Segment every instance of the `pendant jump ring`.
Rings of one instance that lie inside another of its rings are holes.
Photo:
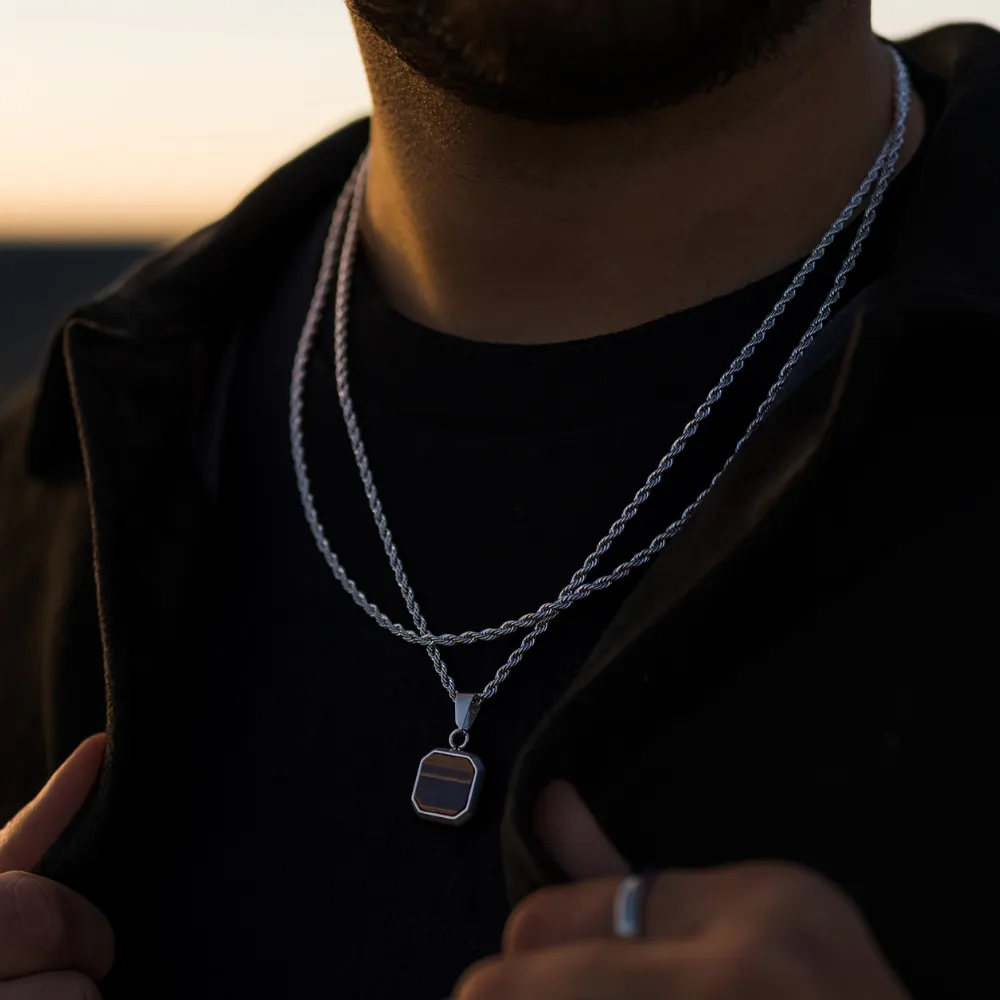
[[[459,728],[453,730],[449,737],[449,745],[452,750],[463,750],[467,745],[470,738],[470,733],[466,730]]]

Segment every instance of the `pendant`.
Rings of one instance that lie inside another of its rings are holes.
[[[479,710],[478,695],[458,694],[455,701],[455,714],[456,728],[449,737],[449,748],[438,748],[424,756],[420,763],[410,799],[417,814],[430,821],[455,826],[467,823],[474,814],[481,787],[484,770],[482,762],[477,756],[463,751],[469,740],[469,730]]]

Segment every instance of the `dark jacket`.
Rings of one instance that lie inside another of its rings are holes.
[[[989,913],[995,856],[993,712],[986,688],[996,662],[997,477],[994,468],[1000,420],[995,381],[1000,364],[1000,35],[985,28],[953,25],[907,42],[909,55],[949,81],[947,109],[928,143],[888,274],[840,312],[805,363],[799,377],[686,528],[649,568],[566,695],[524,746],[511,782],[502,842],[512,900],[561,876],[532,833],[530,815],[537,791],[556,775],[573,780],[613,840],[636,867],[702,865],[754,858],[786,858],[812,866],[844,886],[863,908],[883,949],[917,998],[977,996],[994,978],[981,910]],[[366,141],[368,123],[359,121],[279,170],[227,217],[139,267],[61,325],[39,386],[10,409],[0,428],[0,821],[24,803],[81,738],[106,727],[110,746],[96,793],[39,870],[82,891],[107,912],[119,937],[119,965],[105,989],[108,997],[157,996],[150,946],[156,919],[143,892],[144,878],[170,849],[171,807],[200,754],[184,708],[200,693],[184,662],[212,608],[201,586],[202,541],[209,529],[225,352],[266,300],[284,259],[340,188]]]

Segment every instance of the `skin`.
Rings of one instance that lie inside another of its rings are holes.
[[[559,781],[548,788],[539,803],[537,825],[547,849],[578,882],[544,889],[528,897],[515,909],[505,928],[501,954],[473,965],[456,984],[453,1000],[845,1000],[908,1000],[908,996],[879,951],[856,905],[835,885],[804,867],[772,861],[664,872],[655,877],[645,901],[645,937],[638,941],[619,941],[612,933],[613,902],[622,875],[629,869],[571,786]]]
[[[581,119],[578,113],[555,123],[533,121],[473,104],[466,78],[461,95],[445,88],[452,81],[421,77],[388,41],[360,15],[370,6],[393,7],[393,0],[354,0],[354,21],[374,98],[370,174],[361,228],[365,250],[382,289],[393,306],[407,317],[458,337],[497,342],[538,343],[579,339],[625,329],[741,288],[808,254],[846,203],[878,154],[891,125],[893,73],[889,54],[871,32],[869,4],[837,1],[801,4],[811,14],[798,30],[773,40],[762,57],[720,83],[658,108]],[[916,102],[900,167],[909,161],[923,134],[923,109]],[[474,53],[484,46],[473,22],[459,39]],[[530,0],[533,10],[561,11],[569,0]],[[529,0],[492,0],[502,9],[518,8]],[[439,4],[465,10],[464,0],[438,0]],[[622,0],[625,7],[646,8],[645,0]],[[696,8],[696,0],[671,0]]]
[[[801,27],[824,0],[485,0],[348,0],[348,6],[373,28],[420,77],[474,105],[509,116],[549,123],[592,120],[599,117],[626,117],[651,108],[679,104],[776,54],[785,38]]]
[[[66,827],[84,802],[98,774],[106,743],[103,733],[83,742],[35,797],[0,833],[0,1000],[93,1000],[100,996],[95,983],[108,973],[114,960],[114,935],[105,917],[86,899],[64,886],[29,873]]]

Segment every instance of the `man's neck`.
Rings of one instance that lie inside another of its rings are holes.
[[[631,118],[574,125],[536,125],[473,109],[424,83],[362,24],[357,25],[374,97],[370,169],[361,236],[374,272],[390,303],[403,314],[432,328],[474,340],[519,343],[561,342],[622,330],[741,288],[808,254],[859,186],[887,136],[893,119],[893,66],[889,53],[870,31],[865,5],[834,5],[789,41],[780,56],[685,104]],[[923,110],[916,99],[900,166],[911,157],[923,134]]]

